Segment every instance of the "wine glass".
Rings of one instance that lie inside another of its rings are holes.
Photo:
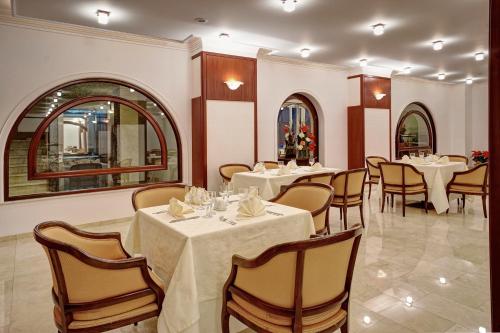
[[[284,167],[284,161],[278,161],[278,166],[280,169]]]
[[[422,159],[426,158],[425,157],[425,152],[423,151],[419,151],[419,157]]]
[[[230,183],[227,183],[227,195],[230,196],[234,193],[234,184],[232,182],[228,182]]]
[[[416,156],[417,155],[413,152],[410,153],[410,158],[415,158]]]
[[[315,157],[312,155],[310,155],[309,158],[309,165],[312,167],[314,165],[315,161]]]
[[[248,188],[239,188],[238,191],[238,193],[241,199],[245,198],[248,194]]]

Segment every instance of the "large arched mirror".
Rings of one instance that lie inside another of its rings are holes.
[[[296,157],[298,165],[307,165],[310,156],[314,156],[317,160],[319,159],[318,150],[319,145],[318,138],[318,119],[316,110],[312,102],[305,96],[301,94],[293,94],[287,98],[280,108],[277,123],[278,160],[286,162]]]
[[[416,102],[408,105],[403,111],[398,122],[396,134],[396,156],[398,159],[405,155],[410,155],[414,152],[417,156],[419,152],[431,153],[435,153],[436,149],[436,145],[435,128],[431,114],[423,104]]]

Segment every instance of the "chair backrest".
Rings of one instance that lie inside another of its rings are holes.
[[[324,230],[326,227],[327,216],[330,205],[333,198],[333,190],[331,186],[317,183],[296,183],[288,186],[276,197],[270,200],[270,201],[289,206],[310,211],[314,221],[316,231]]]
[[[367,156],[366,159],[366,163],[368,171],[369,177],[380,177],[380,172],[379,163],[383,162],[387,162],[389,161],[385,158],[380,156]]]
[[[483,190],[487,190],[486,189],[488,178],[488,164],[484,163],[476,166],[470,170],[459,172],[455,172],[452,179],[449,184],[479,187],[483,188]]]
[[[246,292],[264,301],[269,306],[296,310],[289,313],[297,314],[301,317],[313,311],[317,314],[343,304],[348,301],[353,271],[362,231],[358,224],[351,229],[331,236],[315,238],[308,240],[277,245],[267,250],[252,261],[251,265],[255,267],[250,269],[238,267],[234,283],[235,286],[242,289]],[[300,317],[294,320],[302,320]]]
[[[464,162],[467,166],[469,159],[468,161],[468,157],[463,155],[456,155],[446,154],[448,155],[443,155],[441,156],[446,156],[448,157],[450,162]]]
[[[420,172],[412,165],[403,163],[385,162],[379,163],[381,172],[382,182],[384,186],[388,185],[402,187],[407,186],[422,185],[426,185],[425,180],[421,172]]]
[[[266,169],[278,169],[279,167],[279,165],[277,161],[263,161],[263,163]]]
[[[167,205],[172,197],[176,198],[184,202],[185,190],[186,185],[182,184],[154,184],[137,189],[132,195],[132,204],[135,210],[150,207],[163,205]]]
[[[219,167],[219,172],[224,181],[228,181],[227,182],[231,181],[231,179],[234,173],[251,171],[252,169],[251,167],[245,164],[226,164]]]
[[[303,176],[296,179],[293,183],[319,183],[329,185],[331,185],[335,174],[334,172],[330,172],[328,173],[324,173],[309,175]]]
[[[363,198],[364,185],[367,169],[363,168],[358,169],[354,169],[341,172],[336,174],[333,180],[333,185],[335,198],[342,197],[346,200],[357,197],[361,199]]]

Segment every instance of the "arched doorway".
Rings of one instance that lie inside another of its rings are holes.
[[[312,102],[302,94],[296,93],[289,96],[281,105],[277,121],[277,132],[278,160],[286,162],[296,157],[298,165],[307,165],[309,161],[309,156],[314,156],[316,160],[319,160],[319,128],[317,111]]]
[[[434,123],[430,113],[426,106],[418,102],[414,102],[405,107],[398,121],[396,132],[396,158],[399,159],[406,155],[417,154],[422,151],[426,153],[436,153],[436,135]]]

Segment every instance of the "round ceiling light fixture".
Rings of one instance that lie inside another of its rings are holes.
[[[438,80],[444,80],[446,78],[446,74],[444,73],[439,73],[438,76]]]
[[[195,22],[204,24],[205,23],[209,22],[208,21],[207,19],[200,17],[198,17],[194,19]]]
[[[475,60],[478,61],[483,61],[485,58],[485,53],[483,52],[479,52],[475,54]]]
[[[289,13],[295,11],[296,8],[297,0],[282,0],[282,7],[285,12]]]
[[[99,24],[105,25],[109,23],[110,12],[108,11],[101,10],[97,10],[96,14],[97,16],[97,20]]]
[[[300,50],[300,54],[302,58],[308,58],[310,56],[311,52],[312,51],[308,48],[304,48]]]
[[[437,51],[442,50],[444,45],[444,41],[440,40],[436,41],[435,40],[432,44],[433,50]]]
[[[372,28],[373,34],[376,36],[380,36],[384,34],[385,30],[385,24],[379,23],[380,24],[373,25]]]
[[[408,66],[409,67],[405,67],[402,72],[404,73],[402,74],[411,74],[412,68]]]
[[[472,85],[473,81],[473,79],[471,78],[467,78],[465,81],[466,84],[468,85]]]
[[[366,59],[363,59],[359,60],[359,63],[360,67],[366,67],[368,64],[368,60]]]
[[[231,36],[227,33],[220,33],[218,37],[221,39],[229,39],[230,37]]]

